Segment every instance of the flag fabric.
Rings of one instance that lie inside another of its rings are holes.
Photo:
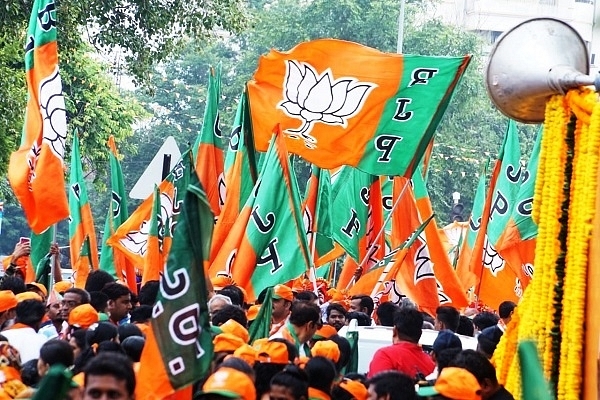
[[[163,399],[203,378],[209,373],[213,354],[213,350],[208,311],[208,294],[205,278],[204,265],[208,260],[212,232],[214,225],[214,216],[206,196],[192,167],[188,186],[184,193],[183,203],[164,272],[161,281],[157,301],[153,308],[151,324],[141,358],[136,389],[136,399],[145,400]]]
[[[42,270],[44,263],[39,263],[43,260],[46,261],[46,258],[49,262],[50,257],[48,257],[51,245],[55,237],[55,230],[56,228],[53,224],[51,227],[39,234],[31,233],[30,238],[31,252],[29,258],[31,259],[28,261],[35,270],[35,279],[37,282],[44,283],[37,279],[44,273],[46,274],[45,279],[47,280],[51,271],[49,269]],[[49,289],[51,287],[45,286]]]
[[[150,280],[160,280],[160,273],[164,267],[164,258],[162,253],[161,244],[163,238],[159,237],[159,221],[161,209],[160,198],[160,193],[157,186],[155,187],[153,198],[153,205],[149,223],[147,249],[144,259],[145,263],[143,268],[141,286],[143,286]]]
[[[296,180],[288,156],[283,136],[277,126],[257,182],[249,198],[221,248],[212,262],[210,269],[210,276],[215,276],[219,273],[230,275],[239,286],[245,289],[250,299],[254,299],[264,288],[291,281],[309,269],[310,261],[306,237],[302,223],[300,197]]]
[[[510,266],[518,270],[517,274],[521,282],[524,291],[533,275],[535,251],[538,228],[532,217],[532,207],[539,160],[541,141],[543,129],[540,128],[527,166],[522,175],[522,182],[516,197],[516,202],[511,217],[505,229],[498,240],[496,247],[501,256],[505,259]]]
[[[69,207],[65,189],[64,168],[65,143],[67,134],[66,110],[58,67],[57,34],[57,12],[54,0],[35,0],[30,18],[25,47],[25,64],[28,93],[28,97],[24,128],[19,149],[11,154],[8,172],[9,180],[14,193],[22,207],[29,225],[34,233],[40,233],[57,222],[69,217]]]
[[[443,246],[442,241],[439,235],[429,195],[426,186],[423,173],[420,166],[412,177],[412,184],[414,196],[421,222],[433,217],[432,221],[427,225],[424,232],[424,236],[433,267],[435,277],[438,289],[438,296],[440,305],[451,305],[458,309],[462,308],[468,305],[468,301],[465,290],[463,288]]]
[[[86,185],[83,173],[79,144],[78,133],[76,129],[73,136],[73,141],[71,157],[69,187],[69,206],[70,210],[69,225],[70,254],[71,264],[75,277],[75,287],[80,288],[84,288],[89,272],[98,268],[98,257],[96,237],[91,208],[87,193]]]
[[[252,134],[247,98],[247,93],[242,93],[236,112],[232,132],[225,159],[224,171],[225,179],[225,196],[224,203],[213,233],[211,253],[211,261],[215,257],[234,224],[247,199],[248,199],[257,180],[257,169],[255,157],[254,142]]]
[[[458,260],[464,239],[467,233],[469,225],[469,221],[462,222],[454,221],[438,230],[442,243],[444,249],[448,255],[451,263],[456,270]]]
[[[129,217],[127,201],[127,195],[125,191],[124,181],[118,153],[113,135],[111,135],[108,140],[110,173],[111,191],[111,199],[105,223],[102,241],[102,247],[100,257],[100,264],[99,268],[109,273],[116,278],[128,283],[129,288],[135,292],[137,291],[135,283],[135,269],[134,265],[122,252],[108,245],[108,240],[115,232]]]
[[[362,267],[364,274],[385,255],[385,237],[383,233],[379,234],[383,225],[383,213],[381,189],[380,181],[378,177],[351,167],[344,167],[337,177],[332,187],[331,201],[334,206],[332,211],[333,239],[340,245],[355,262],[347,261],[344,266],[338,284],[338,288],[346,288],[357,267]]]
[[[193,170],[191,154],[189,149],[183,153],[182,157],[169,174],[159,185],[161,209],[159,223],[159,237],[163,237],[162,248],[164,258],[168,256],[172,240],[172,235],[181,211],[181,207],[187,186],[190,181],[190,175]],[[144,266],[147,252],[150,223],[154,202],[153,203],[154,194],[145,199],[126,221],[122,224],[106,242],[115,249],[123,253],[136,267],[140,268]]]
[[[256,317],[249,329],[249,336],[250,334],[249,344],[253,344],[255,340],[269,337],[271,326],[272,311],[273,309],[272,305],[273,295],[273,287],[268,287],[265,293],[265,297]]]
[[[327,263],[343,254],[343,250],[340,246],[336,247],[332,238],[331,203],[330,199],[331,183],[329,172],[313,165],[311,169],[311,175],[308,182],[306,190],[305,200],[303,204],[303,219],[311,256],[314,265],[317,267]]]
[[[197,136],[193,149],[193,154],[195,162],[195,168],[203,187],[204,187],[214,215],[218,217],[224,204],[225,190],[225,181],[223,167],[223,153],[222,134],[220,126],[219,109],[219,101],[221,82],[221,73],[219,67],[217,73],[212,67],[209,72],[208,91],[202,127],[200,132]]]
[[[460,79],[470,61],[470,56],[458,57],[434,57],[386,53],[355,43],[332,39],[320,39],[302,43],[287,52],[272,51],[259,59],[259,66],[248,87],[257,150],[264,151],[268,147],[269,129],[279,122],[290,152],[299,155],[322,168],[329,169],[347,164],[375,175],[411,175],[424,153]]]

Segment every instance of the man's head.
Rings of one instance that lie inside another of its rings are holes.
[[[110,319],[114,322],[118,322],[127,316],[132,308],[130,289],[125,286],[115,282],[111,282],[106,284],[101,291],[108,297],[107,308]]]
[[[230,298],[224,295],[219,294],[215,294],[208,302],[208,307],[209,315],[213,315],[228,305],[232,305],[232,302]]]
[[[482,399],[486,400],[500,389],[500,386],[497,380],[496,372],[494,367],[488,359],[482,354],[473,350],[464,350],[455,357],[453,361],[448,365],[451,367],[456,367],[465,369],[475,376],[481,388]]]
[[[47,373],[51,366],[56,364],[60,364],[67,368],[72,367],[74,360],[74,354],[70,344],[66,341],[57,339],[53,339],[43,344],[40,350],[40,355],[38,359],[37,368],[39,376],[42,377]]]
[[[438,335],[434,341],[432,347],[432,358],[437,362],[437,356],[441,351],[452,348],[456,348],[462,351],[462,343],[458,336],[457,336],[451,331],[449,330],[439,331]]]
[[[378,373],[367,381],[368,393],[368,400],[413,400],[416,398],[415,385],[414,381],[409,376],[393,371]]]
[[[82,304],[86,304],[90,303],[90,297],[88,292],[82,289],[76,288],[68,288],[64,293],[63,298],[61,302],[61,315],[64,320],[68,320],[69,315],[72,309]]]
[[[473,319],[473,323],[475,327],[478,331],[482,331],[486,328],[494,326],[498,323],[499,319],[498,315],[488,311],[484,311],[476,315]]]
[[[106,284],[110,283],[115,282],[115,278],[109,273],[103,270],[99,269],[90,272],[86,280],[84,289],[88,292],[98,292],[102,290]]]
[[[35,300],[24,300],[17,304],[16,311],[16,322],[24,324],[36,330],[37,331],[45,314],[46,310],[44,305],[41,301]]]
[[[309,377],[309,387],[317,389],[329,394],[334,380],[337,374],[334,363],[330,360],[321,356],[316,356],[309,359],[304,368]]]
[[[512,316],[517,305],[514,302],[510,301],[505,301],[500,304],[498,311],[500,318],[501,319],[502,319],[505,324],[508,324],[512,318]]]
[[[275,322],[279,322],[285,319],[289,315],[294,297],[292,290],[288,286],[282,285],[277,285],[273,288],[272,305],[272,317]]]
[[[113,352],[107,352],[105,353],[100,353],[89,362],[84,369],[85,375],[83,400],[94,400],[104,398],[116,400],[133,400],[136,382],[133,367],[129,359],[124,355]]]
[[[435,329],[439,331],[446,329],[456,332],[459,325],[460,319],[460,314],[456,308],[449,306],[441,306],[436,309]]]
[[[350,311],[354,311],[363,312],[370,316],[371,316],[374,309],[374,304],[373,300],[370,296],[362,294],[358,294],[360,295],[355,295],[351,297]]]
[[[394,325],[393,334],[394,342],[401,341],[406,341],[414,343],[418,343],[422,333],[423,318],[421,314],[418,310],[410,308],[402,308],[394,314]]]
[[[6,321],[15,318],[15,309],[17,305],[17,299],[15,295],[12,291],[8,290],[0,290],[0,325]]]
[[[399,308],[397,305],[391,302],[383,302],[377,307],[376,312],[377,317],[380,325],[389,327],[393,326],[393,318],[394,314]]]
[[[346,319],[346,311],[342,305],[337,303],[329,304],[326,310],[327,323],[332,326],[338,331],[345,325]]]
[[[230,320],[233,320],[240,324],[242,327],[247,328],[248,326],[248,322],[247,317],[245,311],[241,307],[234,305],[228,305],[223,308],[215,313],[211,317],[211,322],[213,326],[220,326]]]
[[[62,297],[51,297],[47,303],[46,308],[46,313],[49,319],[53,322],[60,323],[64,320],[61,313],[61,303]]]
[[[316,331],[322,326],[320,310],[319,306],[312,303],[302,302],[294,302],[292,305],[289,321],[294,327],[296,335],[301,343],[305,343],[312,338]]]
[[[140,289],[138,295],[138,300],[141,305],[146,305],[153,306],[155,305],[160,286],[160,281],[156,280],[148,280]]]

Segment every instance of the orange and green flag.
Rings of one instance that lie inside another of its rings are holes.
[[[193,149],[193,155],[195,162],[195,168],[203,188],[204,187],[214,215],[218,217],[224,204],[225,196],[225,181],[223,167],[223,153],[222,134],[220,126],[219,109],[219,101],[221,82],[221,73],[219,67],[217,73],[212,67],[209,72],[208,90],[202,127],[200,132],[197,136]]]
[[[165,268],[164,268],[156,303],[153,308],[151,323],[141,357],[136,389],[136,400],[162,400],[171,396],[177,396],[176,391],[184,391],[176,398],[187,399],[192,398],[191,385],[209,375],[213,354],[213,348],[208,311],[208,292],[206,284],[204,265],[208,259],[214,219],[209,202],[192,166],[188,164],[191,170],[189,183],[180,194],[183,199],[180,209],[180,214]]]
[[[91,209],[82,168],[78,134],[77,129],[73,136],[73,141],[71,157],[69,188],[69,204],[70,210],[69,225],[70,253],[71,263],[75,278],[75,287],[83,288],[90,270],[94,270],[98,268],[98,257],[96,237]]]
[[[295,176],[290,163],[283,136],[277,126],[257,182],[250,196],[222,246],[212,262],[210,269],[210,277],[215,276],[219,273],[231,275],[236,283],[245,289],[250,299],[254,299],[263,289],[293,280],[309,269],[310,261],[307,242],[302,221],[300,197]]]
[[[144,286],[148,280],[160,280],[160,273],[163,269],[164,265],[164,258],[162,252],[162,239],[159,235],[159,222],[161,210],[160,197],[160,191],[158,190],[158,186],[155,185],[153,197],[153,205],[149,223],[147,248],[146,253],[144,258],[145,262],[143,268],[141,286]]]
[[[120,251],[108,245],[107,241],[115,232],[129,217],[127,201],[122,170],[114,137],[112,134],[108,139],[110,174],[110,184],[111,192],[110,205],[108,209],[106,218],[102,240],[102,247],[100,255],[100,266],[99,268],[109,273],[116,278],[128,283],[128,286],[135,291],[135,268],[133,263]]]
[[[235,117],[232,131],[225,159],[224,171],[225,179],[225,199],[220,215],[217,220],[213,234],[211,253],[211,261],[215,257],[235,222],[246,201],[250,196],[257,179],[257,169],[255,157],[254,142],[252,134],[247,98],[247,94],[243,93],[240,98]]]
[[[22,207],[29,225],[34,233],[39,234],[55,223],[69,217],[69,204],[65,189],[64,168],[64,157],[67,129],[65,101],[62,92],[62,84],[58,68],[57,33],[57,12],[54,0],[34,0],[25,45],[25,63],[28,97],[24,126],[19,149],[11,154],[8,172],[9,180],[14,193]]]
[[[458,57],[436,57],[385,53],[356,43],[333,39],[321,39],[302,43],[287,52],[272,51],[259,59],[259,66],[248,87],[257,150],[265,151],[268,146],[270,127],[279,122],[290,152],[301,156],[319,167],[328,169],[348,165],[375,175],[400,175],[411,176],[426,150],[449,103],[453,92],[470,61],[470,56]]]
[[[497,243],[497,249],[501,256],[512,266],[516,266],[518,270],[518,275],[524,291],[533,275],[536,241],[538,230],[537,224],[533,221],[532,214],[533,199],[536,181],[542,135],[543,129],[540,127],[527,167],[522,174],[522,182],[515,200],[516,202],[510,219],[505,230],[502,233]]]

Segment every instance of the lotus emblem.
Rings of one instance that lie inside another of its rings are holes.
[[[40,92],[40,109],[43,120],[43,141],[47,143],[55,155],[62,161],[64,157],[65,146],[65,142],[67,134],[66,109],[64,98],[62,92],[62,85],[60,76],[57,67],[54,72],[40,83],[39,94]]]
[[[283,100],[276,106],[285,112],[290,117],[300,119],[303,125],[296,129],[288,129],[283,132],[293,139],[302,138],[307,148],[316,148],[317,139],[309,134],[315,123],[319,122],[330,125],[340,125],[346,128],[348,120],[360,112],[369,94],[378,85],[368,82],[360,82],[354,77],[345,77],[335,80],[330,69],[326,70],[320,75],[311,64],[288,59],[286,63],[286,74],[283,86]]]
[[[491,273],[494,277],[497,277],[498,272],[502,271],[505,266],[505,261],[500,255],[494,247],[489,241],[487,234],[485,237],[484,251],[483,258],[483,267],[489,269]]]

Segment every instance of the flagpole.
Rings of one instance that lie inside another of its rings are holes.
[[[384,231],[387,224],[391,218],[400,201],[404,195],[411,179],[407,179],[405,183],[401,192],[398,197],[395,201],[391,209],[375,239],[371,243],[367,249],[366,253],[364,257],[359,265],[359,268],[362,268],[369,256],[370,251],[373,246],[379,239]],[[346,290],[353,286],[356,281],[356,276],[354,276],[347,285]]]
[[[56,270],[56,260],[59,255],[60,254],[56,254],[51,257],[50,264],[50,276],[48,282],[48,286],[50,286],[46,289],[50,292],[54,286],[54,281],[53,283],[55,268]],[[53,227],[54,231],[53,232],[52,244],[53,246],[55,242],[56,244],[57,236],[57,223],[55,223]],[[58,250],[60,253],[60,248]]]
[[[314,292],[317,297],[319,296],[316,280],[316,270],[314,256],[315,258],[316,246],[316,231],[313,226],[311,229],[311,253],[310,268],[309,279],[312,283]]]

